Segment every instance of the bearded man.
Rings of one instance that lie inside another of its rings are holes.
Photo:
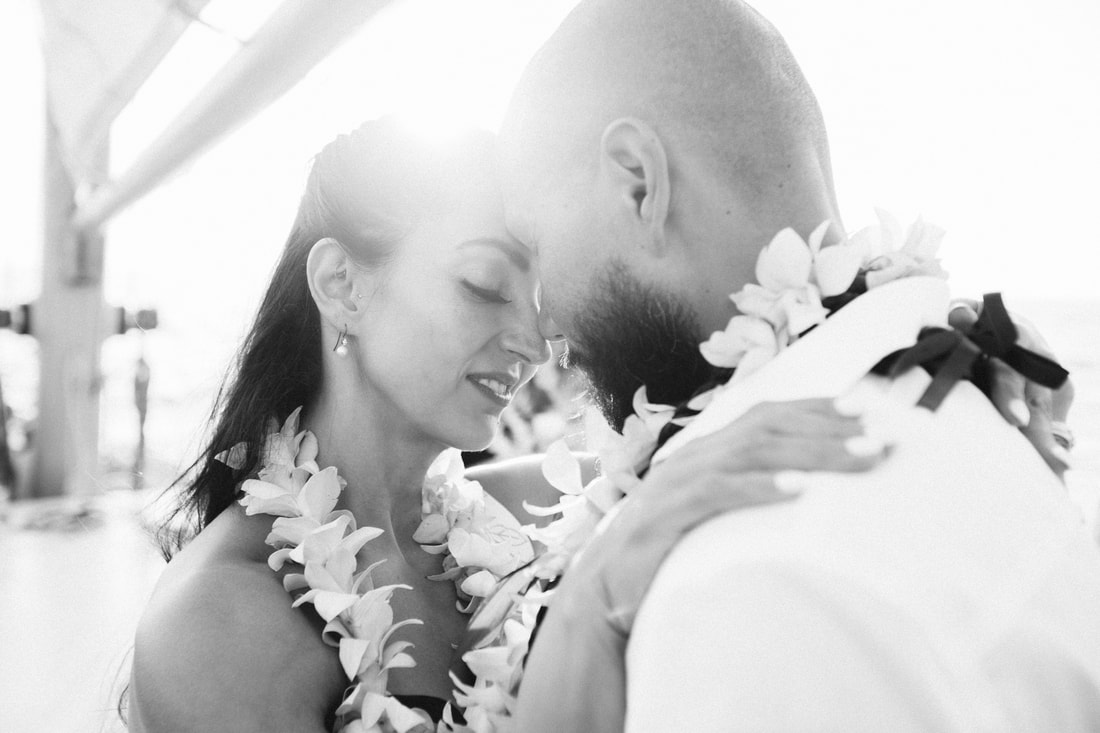
[[[954,383],[973,363],[1004,370],[997,360],[964,353],[971,341],[947,329],[950,302],[942,280],[913,276],[863,293],[747,377],[738,377],[654,457],[654,466],[623,509],[566,574],[534,643],[519,696],[518,730],[1038,730],[1095,730],[1100,717],[1100,559],[1052,468],[1065,468],[1051,449],[1050,392],[1030,383],[1031,420],[996,386],[991,394],[1010,426],[971,382]],[[570,344],[571,359],[590,375],[598,401],[613,424],[621,427],[642,384],[654,402],[678,404],[716,374],[698,346],[739,312],[728,296],[753,283],[763,248],[785,228],[828,249],[848,245],[836,203],[825,127],[813,93],[778,32],[751,7],[732,0],[585,0],[529,63],[501,130],[508,228],[538,253],[544,306]],[[724,447],[721,428],[763,401],[825,397],[865,415],[868,431],[893,447],[890,457],[868,473],[797,476],[797,499],[719,516],[721,503],[692,504],[692,496],[714,497]],[[956,344],[936,363],[910,348],[929,332]],[[910,352],[893,371],[869,372],[900,350]],[[941,368],[957,353],[972,359],[962,368]]]

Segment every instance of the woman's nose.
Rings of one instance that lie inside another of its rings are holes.
[[[528,364],[539,365],[548,361],[551,356],[551,350],[548,342],[541,330],[541,323],[535,318],[524,318],[521,323],[517,323],[515,327],[507,331],[503,337],[503,346],[506,351],[515,355]]]

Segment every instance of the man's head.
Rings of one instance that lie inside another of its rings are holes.
[[[748,5],[730,0],[587,0],[581,3],[533,58],[518,85],[502,129],[502,167],[509,229],[539,253],[544,305],[568,339],[577,364],[587,371],[614,423],[628,415],[631,393],[644,382],[655,400],[674,401],[687,397],[708,370],[695,346],[734,313],[727,295],[751,280],[758,252],[782,227],[791,226],[805,235],[825,218],[837,218],[825,135],[816,101],[780,35]]]

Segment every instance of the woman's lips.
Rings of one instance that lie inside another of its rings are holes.
[[[505,407],[509,405],[513,397],[517,382],[511,375],[491,373],[482,373],[480,374],[471,374],[467,378],[482,394],[498,405]]]

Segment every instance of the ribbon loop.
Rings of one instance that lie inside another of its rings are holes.
[[[983,296],[983,305],[977,321],[966,334],[988,356],[1004,359],[1017,342],[1018,332],[1005,307],[1000,293],[991,293]]]
[[[934,378],[917,405],[935,411],[958,381],[968,378],[989,397],[994,383],[994,375],[989,359],[998,358],[1026,379],[1052,389],[1060,388],[1068,377],[1068,372],[1053,360],[1020,346],[1017,342],[1019,335],[998,292],[984,295],[982,312],[975,324],[965,332],[955,329],[923,328],[915,345],[889,355],[873,369],[874,373],[896,377],[914,366],[923,366]]]

